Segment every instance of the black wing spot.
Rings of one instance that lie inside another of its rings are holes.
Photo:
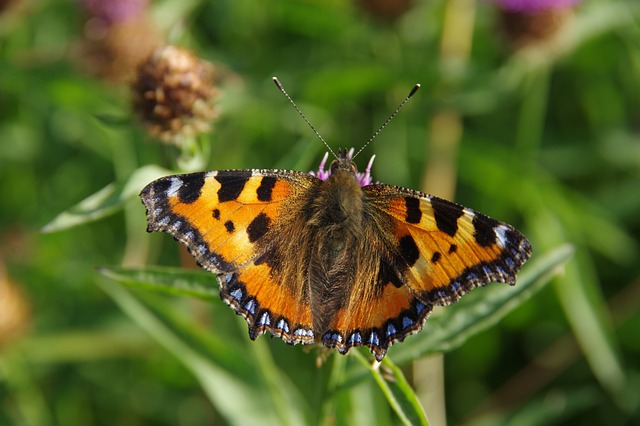
[[[458,248],[456,244],[451,244],[448,251],[448,254],[452,254],[456,252]]]
[[[268,231],[270,227],[271,221],[269,217],[265,213],[261,213],[254,218],[247,228],[247,234],[249,238],[249,241],[253,243],[265,235]]]
[[[415,224],[420,223],[422,215],[422,211],[420,209],[420,201],[418,198],[410,197],[405,197],[406,208],[407,210],[406,218],[406,222]]]
[[[212,217],[217,220],[221,219],[220,218],[220,210],[216,208],[212,212]]]
[[[272,191],[274,187],[276,182],[276,177],[266,176],[262,178],[261,183],[257,190],[257,196],[259,201],[268,202],[272,200]]]
[[[480,213],[475,212],[472,223],[475,229],[474,237],[477,243],[481,246],[486,247],[495,244],[497,240],[495,229],[499,226],[500,222]]]
[[[434,252],[432,256],[431,261],[432,263],[436,263],[440,260],[442,256],[440,252]]]
[[[420,256],[420,253],[415,241],[411,235],[406,235],[400,239],[400,243],[399,247],[401,255],[409,267],[413,266],[418,260]]]
[[[195,173],[193,174],[185,175],[180,177],[182,184],[178,190],[178,197],[180,202],[188,204],[192,203],[200,197],[202,188],[204,186],[205,178],[205,173]]]
[[[230,221],[225,222],[224,224],[225,228],[229,234],[233,233],[235,229],[235,226],[233,222],[229,220]]]
[[[220,184],[221,186],[218,192],[219,203],[236,200],[237,199],[247,182],[251,177],[251,171],[235,171],[230,174],[220,175],[215,178]]]
[[[147,195],[148,195],[148,191],[152,188],[156,193],[160,193],[165,194],[171,186],[171,178],[164,178],[156,181],[150,184],[141,191]]]
[[[457,221],[463,214],[463,207],[449,201],[435,197],[431,197],[431,202],[437,226],[439,230],[453,237],[457,233],[458,227]]]

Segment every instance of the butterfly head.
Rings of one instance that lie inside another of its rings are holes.
[[[356,164],[352,160],[353,149],[348,151],[345,149],[339,149],[338,152],[337,159],[333,160],[329,167],[329,174],[344,173],[355,175],[358,173]]]

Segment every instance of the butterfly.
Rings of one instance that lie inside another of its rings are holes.
[[[317,175],[298,171],[258,169],[212,171],[163,177],[147,185],[140,194],[148,215],[148,232],[166,232],[184,244],[202,267],[216,274],[222,300],[246,320],[251,340],[268,332],[290,344],[321,344],[345,354],[354,346],[367,346],[378,361],[382,360],[390,346],[421,330],[434,306],[449,305],[474,288],[492,282],[515,284],[516,275],[531,253],[531,244],[514,227],[452,202],[417,191],[387,184],[369,182],[369,167],[365,174],[358,173],[351,151],[339,150],[327,173],[322,167]]]

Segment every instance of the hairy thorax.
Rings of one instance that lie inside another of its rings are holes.
[[[323,183],[318,197],[311,210],[312,240],[311,244],[312,250],[308,259],[309,263],[308,285],[314,325],[314,329],[321,332],[327,329],[329,322],[336,312],[346,304],[361,266],[357,254],[361,252],[363,242],[362,225],[364,204],[362,190],[354,174],[344,170],[337,170]]]
[[[312,217],[310,223],[317,228],[326,238],[329,245],[339,251],[347,238],[358,232],[362,227],[363,207],[363,193],[359,184],[353,174],[341,171],[329,177],[322,185],[320,193],[312,210]]]

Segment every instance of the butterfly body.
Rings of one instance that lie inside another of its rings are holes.
[[[448,305],[475,287],[494,281],[514,283],[516,274],[531,252],[529,241],[513,227],[448,201],[415,191],[384,184],[361,185],[356,174],[357,169],[347,153],[341,151],[331,166],[331,175],[324,180],[307,173],[282,170],[227,170],[164,177],[150,184],[140,193],[148,215],[148,231],[166,231],[187,246],[200,265],[217,275],[222,299],[247,321],[252,340],[267,331],[290,344],[320,343],[344,353],[354,346],[368,346],[378,360],[382,359],[390,345],[420,330],[434,305]]]

